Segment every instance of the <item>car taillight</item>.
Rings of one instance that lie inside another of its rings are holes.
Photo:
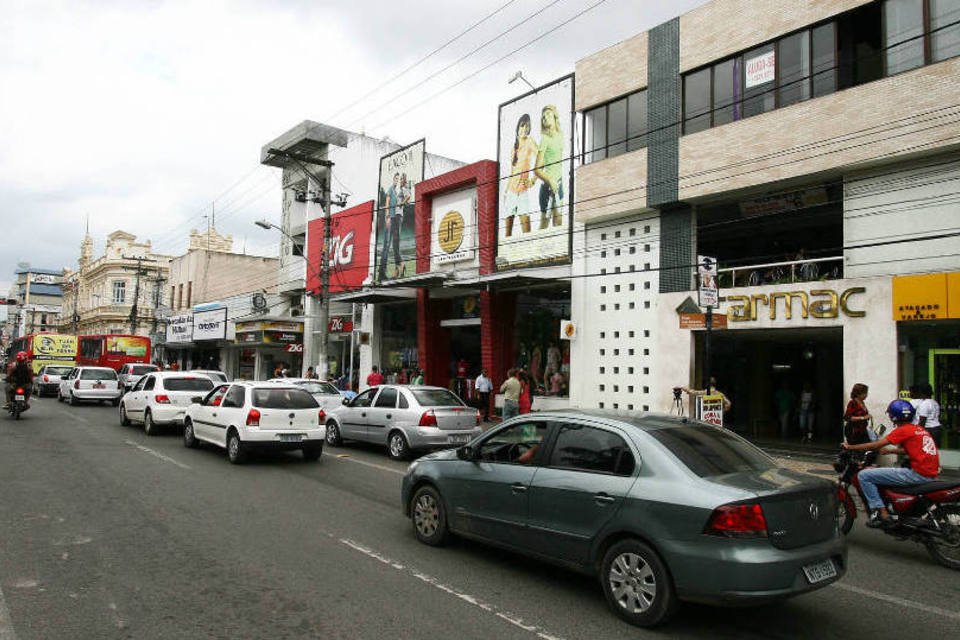
[[[318,424],[324,424],[327,416],[323,408],[321,408],[318,413],[318,420],[319,420]]]
[[[714,510],[704,532],[706,534],[737,538],[767,537],[767,526],[762,508],[759,504],[736,504],[734,505],[723,505]]]
[[[435,414],[433,410],[428,410],[421,415],[419,422],[419,426],[423,427],[426,426],[437,426],[437,422]]]
[[[159,394],[155,395],[155,401],[160,404],[170,404],[170,400],[168,396],[163,394]]]
[[[43,377],[43,382],[49,382],[49,377],[46,373]]]
[[[261,413],[255,408],[250,410],[246,418],[245,422],[246,426],[259,426],[259,422],[261,417]]]
[[[479,426],[481,425],[481,413],[478,409],[476,412],[476,425]]]
[[[123,381],[119,380],[117,382],[118,389],[124,389],[124,385]]]
[[[80,387],[80,382],[78,378],[74,383],[74,389],[79,389]]]

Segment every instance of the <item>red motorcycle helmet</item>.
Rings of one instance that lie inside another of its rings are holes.
[[[27,362],[28,360],[28,355],[25,351],[21,351],[16,354],[15,358],[17,362]]]

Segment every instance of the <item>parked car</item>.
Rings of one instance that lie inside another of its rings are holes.
[[[202,374],[210,378],[215,384],[222,383],[226,383],[231,381],[227,374],[221,371],[215,370],[203,370],[196,369],[188,371],[189,373]]]
[[[302,378],[274,378],[267,381],[272,383],[287,384],[292,384],[300,387],[309,392],[327,412],[342,405],[342,396],[333,384],[314,379]]]
[[[321,456],[324,442],[326,414],[311,394],[299,387],[266,382],[236,382],[217,385],[204,397],[195,397],[184,419],[184,445],[191,448],[204,441],[226,449],[229,461],[236,464],[244,461],[251,449],[301,450],[305,459],[311,461],[316,460]]]
[[[66,401],[75,406],[81,401],[104,402],[108,401],[117,406],[123,393],[123,383],[119,380],[117,372],[109,367],[81,366],[72,369],[69,374],[62,378],[58,390],[58,401]]]
[[[778,600],[824,587],[842,577],[846,569],[846,547],[837,526],[836,487],[828,480],[778,467],[774,459],[731,431],[677,417],[649,415],[627,417],[603,411],[567,411],[531,413],[510,420],[454,451],[436,452],[412,463],[402,483],[402,506],[420,542],[438,546],[452,533],[598,575],[609,606],[619,617],[638,626],[654,626],[666,620],[683,600],[718,604],[747,604]]]
[[[482,432],[480,425],[480,412],[468,406],[457,396],[448,390],[440,387],[395,385],[380,385],[366,390],[336,409],[331,411],[327,419],[326,439],[329,445],[338,446],[345,440],[356,440],[386,445],[389,456],[400,461],[409,457],[412,451],[452,447],[464,444]]]
[[[68,375],[73,368],[73,364],[67,365],[46,365],[41,368],[34,377],[34,390],[33,392],[36,397],[41,397],[49,393],[52,395],[57,395],[60,383],[63,376]]]
[[[119,407],[120,425],[127,426],[134,422],[142,422],[146,435],[157,435],[160,425],[182,425],[187,409],[192,403],[192,399],[198,395],[204,395],[213,389],[214,383],[207,376],[181,372],[162,372],[158,371],[143,376],[122,398]]]
[[[160,370],[158,366],[152,364],[140,363],[128,363],[121,366],[117,373],[126,391],[132,389],[135,384],[141,379],[143,375]]]

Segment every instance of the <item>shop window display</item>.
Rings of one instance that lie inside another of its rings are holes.
[[[559,339],[561,318],[569,311],[569,302],[538,298],[522,298],[518,310],[516,329],[516,343],[517,365],[528,372],[535,386],[536,395],[567,397],[569,393],[570,354],[569,341]]]

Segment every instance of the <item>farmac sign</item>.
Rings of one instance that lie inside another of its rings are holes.
[[[743,322],[756,321],[762,307],[766,307],[770,320],[777,320],[778,309],[782,310],[784,319],[791,320],[795,311],[799,312],[801,318],[834,319],[842,314],[852,318],[865,317],[866,311],[851,308],[851,298],[866,292],[865,287],[854,287],[839,293],[833,290],[823,289],[812,290],[808,293],[803,291],[777,292],[769,294],[737,295],[727,296],[726,300],[729,306],[727,311],[728,319],[733,322]]]

